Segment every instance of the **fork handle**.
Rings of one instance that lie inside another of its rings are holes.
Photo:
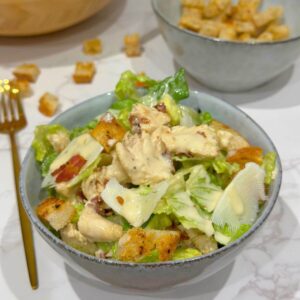
[[[12,159],[13,163],[15,184],[15,189],[17,200],[20,223],[23,241],[24,249],[27,263],[27,267],[29,275],[30,282],[33,289],[38,289],[38,280],[36,264],[34,247],[32,231],[30,222],[25,211],[21,202],[19,191],[19,181],[20,163],[17,146],[14,133],[10,132],[9,136],[10,136]]]

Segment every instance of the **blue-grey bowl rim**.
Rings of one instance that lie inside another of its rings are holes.
[[[151,0],[151,2],[152,8],[156,15],[166,23],[170,26],[178,31],[206,41],[210,41],[219,43],[223,44],[234,45],[240,45],[245,47],[249,47],[253,46],[258,47],[258,46],[273,45],[283,44],[295,41],[300,39],[300,35],[295,36],[284,40],[268,42],[259,42],[251,41],[253,42],[232,41],[201,35],[189,30],[183,29],[173,24],[161,14],[161,13],[157,8],[155,4],[155,2],[160,1],[158,0]]]
[[[253,123],[263,134],[275,150],[277,157],[277,176],[279,176],[278,185],[274,186],[273,199],[269,198],[266,206],[262,213],[254,223],[249,231],[248,231],[241,237],[232,243],[217,250],[211,253],[197,257],[182,260],[153,263],[143,263],[125,262],[114,260],[97,258],[97,257],[83,253],[71,247],[66,244],[52,233],[49,230],[39,219],[35,214],[26,195],[25,189],[25,178],[26,168],[30,155],[33,150],[29,148],[22,163],[20,175],[19,179],[20,183],[20,194],[24,208],[31,221],[51,242],[55,243],[58,247],[86,260],[101,264],[116,266],[121,266],[140,269],[147,268],[167,267],[178,266],[187,263],[187,264],[206,259],[212,259],[220,253],[224,253],[242,243],[258,229],[266,220],[273,208],[278,198],[282,180],[282,168],[280,158],[277,150],[274,144],[265,131],[249,116],[239,108],[218,98],[202,92],[195,91],[191,91],[190,94],[193,93],[211,97],[218,102],[222,102],[231,107]],[[68,109],[60,114],[49,123],[54,124],[57,119],[73,110],[76,110],[97,98],[100,98],[106,96],[113,96],[113,91],[90,98]]]

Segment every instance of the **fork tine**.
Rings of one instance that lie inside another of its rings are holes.
[[[3,121],[6,122],[8,121],[7,108],[6,109],[5,98],[4,93],[1,93],[1,109],[3,112],[3,119],[4,117]]]
[[[10,112],[11,120],[14,121],[15,121],[15,115],[13,103],[14,99],[11,97],[10,96],[8,100],[9,104]]]
[[[19,119],[21,119],[25,120],[25,114],[24,116],[23,106],[21,102],[19,92],[15,94],[14,95],[14,99],[16,100],[17,106],[19,117]]]

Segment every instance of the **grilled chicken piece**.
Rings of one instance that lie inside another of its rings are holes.
[[[170,122],[170,118],[168,114],[157,110],[157,109],[141,104],[138,104],[134,106],[132,111],[131,111],[129,119],[132,126],[134,132],[139,132],[140,130],[145,131],[150,133],[160,126],[168,124]]]
[[[153,143],[150,134],[143,132],[140,134],[127,134],[122,142],[116,145],[116,151],[121,164],[130,179],[130,182],[136,185],[157,183],[168,178],[172,175],[173,166],[171,161],[162,151],[161,145],[158,143]]]
[[[77,230],[76,225],[71,223],[67,225],[67,226],[60,230],[60,234],[62,239],[65,243],[78,250],[84,252],[88,254],[94,255],[97,250],[97,248],[95,244],[91,242]]]
[[[122,226],[114,223],[106,219],[97,213],[94,208],[92,203],[87,203],[79,218],[78,225],[79,232],[85,236],[88,240],[96,242],[110,242],[118,240],[123,234]]]
[[[47,198],[38,205],[36,211],[39,218],[43,221],[47,223],[57,231],[61,229],[67,225],[71,220],[75,213],[75,210],[73,206],[69,201],[65,201],[55,198]]]
[[[176,248],[180,238],[180,233],[176,231],[157,230],[153,230],[138,228],[134,228],[127,231],[118,242],[118,248],[117,255],[120,260],[127,261],[140,261],[144,257],[150,254],[153,250],[157,249],[159,256],[159,260],[164,261],[169,260]]]

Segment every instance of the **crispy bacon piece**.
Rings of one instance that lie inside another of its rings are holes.
[[[70,160],[51,173],[52,176],[56,176],[56,180],[55,178],[56,183],[65,182],[70,180],[80,173],[80,171],[86,162],[86,161],[81,155],[77,154],[70,158]]]
[[[227,161],[231,163],[235,162],[239,164],[241,168],[244,168],[246,163],[251,162],[252,162],[256,163],[260,165],[262,163],[263,157],[263,151],[260,147],[256,147],[250,146],[251,147],[247,147],[241,148],[236,150],[234,154],[228,157],[227,156]]]

